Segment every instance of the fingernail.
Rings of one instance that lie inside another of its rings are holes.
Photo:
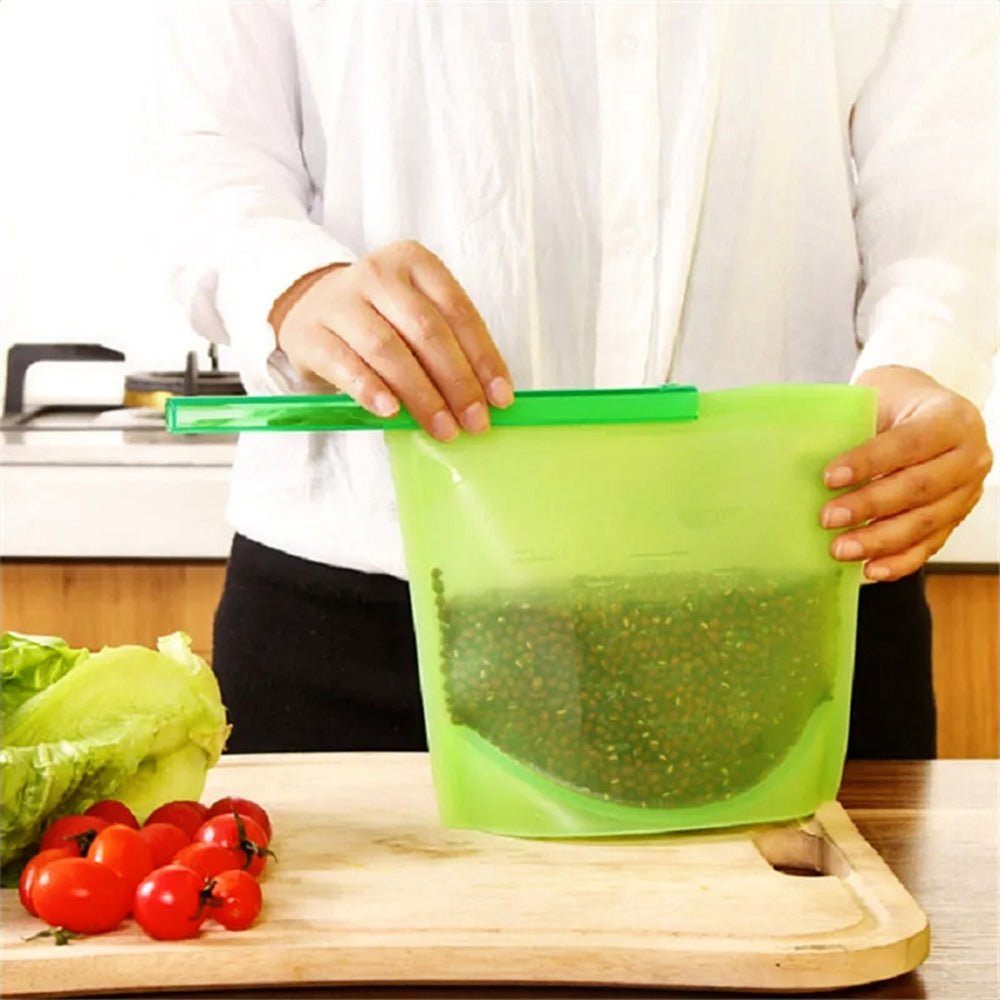
[[[391,417],[398,411],[399,405],[397,400],[390,394],[381,390],[376,395],[373,402],[373,409],[378,416],[385,417]]]
[[[837,506],[825,510],[823,516],[823,526],[827,528],[837,528],[844,527],[853,522],[853,517],[852,512],[847,507]]]
[[[830,488],[839,488],[849,485],[853,479],[853,472],[851,468],[844,466],[840,466],[826,471],[824,478],[826,486]]]
[[[450,413],[442,410],[435,414],[431,420],[430,424],[432,433],[434,437],[443,442],[451,441],[459,434],[459,427]]]
[[[890,569],[885,566],[868,564],[865,569],[865,574],[869,579],[876,580],[884,580],[888,578],[890,574]]]
[[[470,433],[476,434],[486,431],[489,427],[489,416],[486,408],[482,403],[476,402],[465,409],[462,415],[462,426]]]
[[[833,551],[836,558],[845,561],[853,561],[862,557],[864,553],[864,548],[862,544],[854,539],[840,539],[834,545]]]
[[[498,376],[491,380],[487,388],[487,395],[491,404],[500,408],[505,408],[511,404],[514,398],[511,384],[504,378]]]

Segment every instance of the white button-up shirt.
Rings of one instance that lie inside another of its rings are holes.
[[[990,358],[997,349],[997,6],[959,3],[386,3],[357,0],[180,0],[164,7],[163,206],[175,249],[174,285],[198,331],[233,346],[250,392],[296,391],[296,380],[266,321],[274,299],[302,274],[334,262],[349,262],[395,239],[416,238],[440,256],[476,302],[513,373],[516,388],[651,385],[670,379],[709,388],[782,381],[843,381],[872,366],[906,363],[982,403],[990,386]],[[377,433],[332,435],[248,434],[240,441],[230,512],[233,527],[255,540],[316,561],[406,576],[384,445]]]

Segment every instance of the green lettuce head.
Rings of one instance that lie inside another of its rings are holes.
[[[138,646],[106,647],[96,654],[70,648],[59,639],[4,633],[1,646],[3,692],[0,749],[0,863],[5,864],[32,846],[52,817],[84,810],[97,799],[114,798],[125,802],[142,821],[157,806],[174,799],[198,799],[208,770],[217,762],[229,732],[216,678],[207,664],[190,650],[190,637],[177,632],[158,640],[158,651]]]

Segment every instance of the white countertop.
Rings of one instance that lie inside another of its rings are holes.
[[[234,437],[173,437],[158,429],[105,430],[4,431],[0,436],[0,510],[0,554],[6,557],[41,558],[226,559],[232,535],[225,518],[235,445]]]
[[[68,431],[32,435],[27,432],[4,432],[0,444],[0,468],[23,466],[82,467],[94,466],[171,467],[231,467],[235,454],[235,440],[229,436],[189,438],[130,431],[73,432]]]
[[[235,443],[234,437],[171,436],[160,430],[4,432],[0,435],[0,510],[0,554],[6,557],[69,558],[226,559],[232,535],[225,515]],[[1000,563],[1000,485],[993,476],[981,502],[931,562],[936,565],[995,565]]]
[[[225,559],[233,536],[225,521],[231,467],[207,465],[109,465],[26,465],[4,467],[0,490],[3,517],[0,521],[0,553],[5,557],[64,559]]]

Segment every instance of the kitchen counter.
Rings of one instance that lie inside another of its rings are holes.
[[[0,524],[0,551],[6,558],[79,559],[191,559],[222,560],[227,558],[232,536],[225,515],[236,442],[232,436],[175,437],[154,426],[123,430],[106,429],[67,431],[3,431],[0,435],[0,504],[5,512]]]
[[[235,441],[231,436],[175,437],[153,431],[119,431],[0,433],[0,504],[6,513],[0,524],[0,553],[9,558],[75,559],[177,559],[226,560],[233,535],[225,520]],[[930,562],[944,569],[996,569],[1000,561],[1000,469],[987,483],[983,499]]]
[[[931,762],[849,762],[840,798],[856,825],[926,912],[931,926],[931,954],[917,971],[884,983],[814,996],[857,998],[923,998],[930,1000],[987,1000],[998,995],[998,763],[994,761],[939,761]],[[693,998],[706,995],[695,992],[537,988],[526,986],[491,989],[479,987],[315,988],[268,990],[225,990],[226,998],[303,997],[413,997],[539,997],[550,998],[589,997]],[[216,997],[221,994],[158,992],[155,997]],[[715,996],[758,996],[762,994],[711,994]]]

